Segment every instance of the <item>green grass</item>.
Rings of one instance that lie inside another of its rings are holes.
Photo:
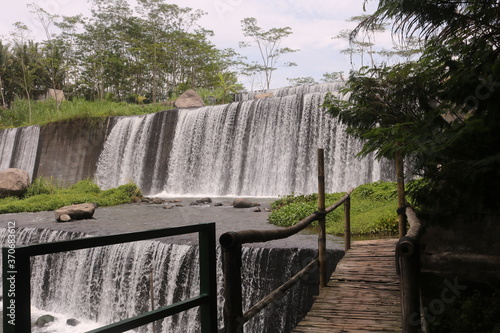
[[[12,105],[10,109],[0,110],[0,128],[19,127],[33,125],[43,125],[52,122],[69,120],[74,119],[97,118],[113,116],[126,116],[152,113],[172,108],[172,107],[165,104],[151,104],[141,105],[122,102],[100,101],[87,101],[83,99],[76,99],[60,103],[58,109],[54,100],[31,102],[31,116],[30,114],[28,101],[23,99],[18,99]]]
[[[127,203],[132,201],[136,197],[142,197],[141,192],[135,184],[130,184],[124,185],[108,190],[101,190],[92,180],[83,180],[72,186],[67,188],[61,186],[51,179],[36,178],[23,198],[11,197],[0,199],[0,214],[7,213],[29,212],[48,211],[57,209],[64,206],[82,203],[96,203],[100,206],[109,206]]]
[[[355,189],[351,196],[351,233],[357,235],[382,234],[397,234],[398,230],[398,222],[396,210],[397,206],[396,195],[396,183],[390,182],[376,182],[374,183],[362,185]],[[309,215],[317,211],[317,194],[305,195],[293,195],[284,196],[271,204],[272,212],[269,217],[269,221],[275,225],[284,226],[291,226]],[[326,231],[331,234],[340,235],[344,234],[344,220],[343,205],[331,213],[327,215],[326,222]],[[335,193],[331,194],[326,194],[326,207],[330,206],[340,199],[346,193]]]

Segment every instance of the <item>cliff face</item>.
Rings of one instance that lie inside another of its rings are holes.
[[[96,168],[97,162],[110,126],[110,118],[89,121],[78,119],[65,122],[52,123],[41,127],[37,153],[37,157],[33,174],[34,177],[51,177],[71,184],[94,175]]]

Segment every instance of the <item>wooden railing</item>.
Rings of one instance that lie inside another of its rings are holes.
[[[396,258],[397,272],[399,276],[400,284],[402,319],[402,332],[407,333],[412,333],[421,332],[420,315],[420,287],[419,283],[420,267],[420,261],[419,240],[423,230],[423,226],[417,217],[411,207],[406,207],[405,211],[410,227],[406,235],[399,240],[396,246]]]
[[[344,204],[345,210],[345,246],[347,251],[350,247],[350,196],[353,190],[349,190],[342,198],[330,207],[325,208],[324,165],[324,149],[318,149],[318,211],[307,217],[291,227],[271,230],[248,230],[236,232],[228,232],[221,235],[220,242],[223,252],[224,290],[225,301],[224,308],[224,322],[225,326],[223,333],[243,333],[243,325],[295,284],[306,274],[319,266],[319,283],[321,287],[326,286],[328,279],[326,271],[326,243],[325,220],[327,214]],[[264,242],[286,238],[296,234],[315,221],[319,222],[318,256],[290,279],[244,313],[242,309],[242,282],[241,277],[242,255],[242,245],[244,244]]]

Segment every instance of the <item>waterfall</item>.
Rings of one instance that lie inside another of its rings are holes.
[[[35,314],[55,313],[59,316],[98,323],[97,327],[143,313],[151,310],[150,275],[153,280],[155,309],[199,294],[198,246],[171,244],[155,241],[135,242],[34,257],[31,262],[31,303]],[[243,255],[243,287],[244,311],[299,270],[305,258],[311,259],[314,255],[313,250],[244,248]],[[259,315],[246,324],[246,332],[265,333],[288,332],[308,310],[306,306],[311,302],[316,286],[312,288],[306,283],[285,294],[283,298],[267,308]],[[25,228],[17,228],[16,233],[16,244],[26,244],[64,240],[85,237],[82,233]],[[199,332],[199,312],[196,308],[162,320],[157,326],[156,332]],[[218,298],[219,326],[222,327],[222,293],[223,289],[220,254],[218,258]],[[64,323],[55,323],[63,329],[54,332],[74,332],[79,327],[64,327]],[[0,231],[0,241],[6,245],[7,230],[3,227]],[[139,332],[151,332],[151,326],[138,328]]]
[[[316,191],[316,148],[325,148],[325,162],[326,190],[330,192],[345,191],[358,185],[379,180],[390,180],[392,167],[386,162],[379,162],[371,156],[361,159],[355,158],[362,146],[360,141],[347,136],[344,126],[324,112],[321,108],[326,92],[336,93],[339,87],[337,83],[324,85],[286,88],[274,90],[275,97],[263,99],[248,99],[224,105],[209,106],[193,109],[183,109],[176,112],[175,125],[151,130],[152,116],[132,117],[120,117],[114,126],[101,155],[96,175],[99,185],[105,188],[113,187],[133,180],[139,185],[145,194],[159,194],[166,196],[275,196],[296,193],[311,193]],[[168,158],[156,159],[146,139],[153,136],[160,136],[157,154],[168,155]],[[152,185],[142,186],[149,178]]]
[[[28,126],[30,127],[15,128],[0,130],[0,170],[8,168],[18,168],[27,171],[32,179],[34,170],[40,130],[40,126]]]

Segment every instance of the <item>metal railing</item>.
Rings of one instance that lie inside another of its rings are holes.
[[[2,248],[3,298],[3,329],[5,333],[24,333],[31,332],[30,287],[30,257],[117,244],[194,233],[198,233],[199,247],[200,292],[197,296],[115,323],[90,331],[94,333],[122,332],[142,326],[186,310],[200,306],[201,332],[206,333],[217,333],[217,304],[215,222],[186,226],[144,231],[117,235],[93,237],[64,241],[21,246],[11,246]]]
[[[325,216],[343,204],[345,208],[345,240],[346,251],[350,248],[350,195],[354,189],[349,190],[339,201],[325,209],[324,164],[324,149],[318,149],[318,211],[290,227],[286,228],[270,230],[250,230],[235,232],[228,232],[220,236],[220,242],[223,253],[224,289],[225,302],[224,307],[224,333],[232,333],[243,332],[243,325],[294,285],[306,274],[319,266],[319,282],[321,287],[326,286],[328,279],[326,275],[326,243]],[[241,277],[242,255],[242,244],[265,242],[286,238],[295,234],[307,227],[314,221],[319,222],[318,256],[290,279],[244,313],[242,309],[242,282]]]
[[[406,207],[405,211],[410,227],[406,235],[399,240],[396,246],[396,265],[400,283],[401,304],[402,316],[402,332],[407,333],[414,333],[421,332],[420,305],[420,287],[419,283],[420,269],[420,259],[419,240],[423,230],[423,226],[416,216],[415,213],[411,207]]]

